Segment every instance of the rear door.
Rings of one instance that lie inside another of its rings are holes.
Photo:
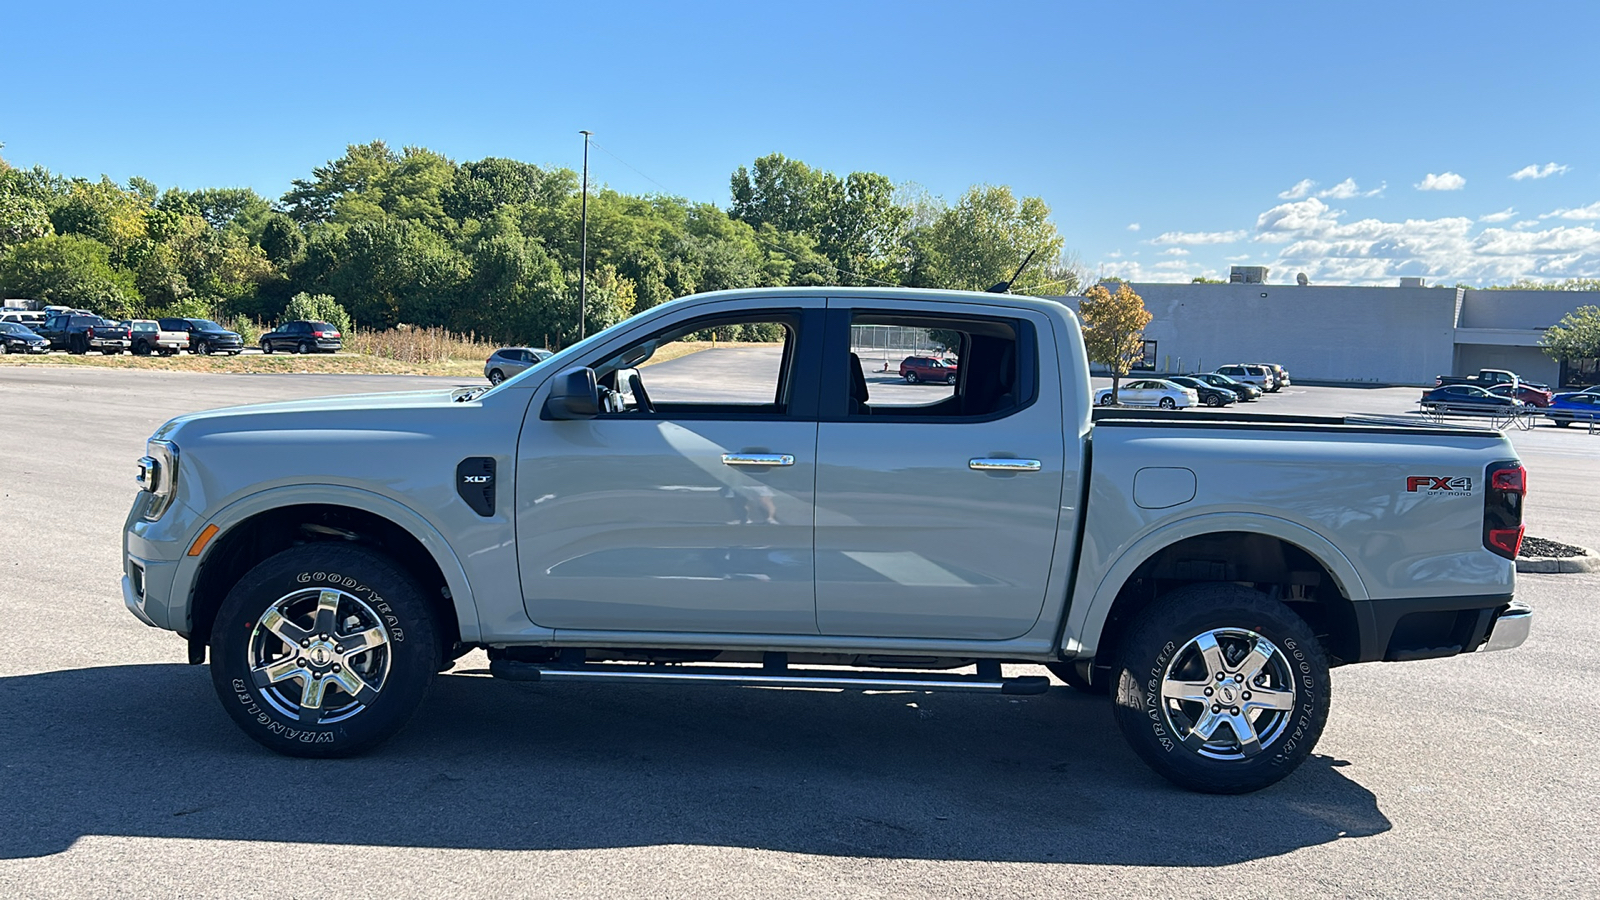
[[[1050,319],[1029,311],[984,306],[867,299],[830,300],[817,449],[816,501],[816,613],[818,629],[826,635],[1001,640],[1027,633],[1041,613],[1057,538],[1065,463],[1060,380]],[[875,327],[903,336],[921,330],[923,340],[959,342],[960,374],[955,390],[934,394],[861,367],[867,347],[853,348],[851,338]]]

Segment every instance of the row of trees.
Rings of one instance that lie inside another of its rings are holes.
[[[574,171],[497,158],[460,163],[418,146],[396,152],[380,141],[348,147],[343,156],[315,169],[275,202],[242,188],[164,189],[140,177],[124,185],[0,165],[0,293],[89,308],[117,317],[165,314],[276,320],[296,295],[330,297],[359,325],[384,329],[402,323],[475,332],[511,342],[567,343],[578,333],[579,181]],[[982,289],[1007,278],[1030,251],[1038,255],[1013,288],[1018,292],[1065,294],[1081,289],[1082,273],[1063,259],[1061,238],[1040,198],[1017,198],[1007,186],[974,186],[954,204],[894,185],[881,174],[857,172],[841,177],[774,153],[732,173],[729,208],[663,195],[632,195],[591,188],[589,203],[588,329],[591,333],[638,311],[692,292],[758,286],[875,284]]]

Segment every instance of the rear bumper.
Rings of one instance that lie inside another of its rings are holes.
[[[1407,661],[1454,656],[1463,653],[1512,649],[1525,642],[1531,627],[1533,609],[1507,595],[1494,595],[1415,598],[1365,601],[1355,604],[1361,645],[1357,661]]]

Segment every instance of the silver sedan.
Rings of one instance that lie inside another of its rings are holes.
[[[553,351],[541,348],[510,347],[496,350],[485,363],[485,376],[493,385],[497,385],[553,355]]]

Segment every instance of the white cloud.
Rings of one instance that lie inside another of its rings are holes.
[[[1550,162],[1541,167],[1537,165],[1529,165],[1507,176],[1513,180],[1542,179],[1554,175],[1562,175],[1571,170],[1569,166]]]
[[[1379,188],[1363,191],[1352,178],[1347,178],[1341,182],[1328,189],[1318,192],[1315,196],[1336,199],[1349,199],[1359,197],[1372,197],[1381,195],[1386,188],[1386,182],[1381,183]],[[1280,194],[1280,198],[1287,199],[1297,199]]]
[[[1414,185],[1417,190],[1426,191],[1452,191],[1462,189],[1466,182],[1465,178],[1458,174],[1448,171],[1438,175],[1429,172],[1422,181]]]
[[[1583,207],[1558,209],[1551,212],[1539,215],[1539,219],[1557,218],[1580,221],[1592,221],[1600,218],[1600,200]]]
[[[1131,223],[1127,226],[1127,230],[1134,232],[1138,232],[1141,228],[1140,223],[1135,222]]]
[[[1181,247],[1175,246],[1167,249],[1161,252],[1161,255],[1172,256],[1186,256],[1190,254],[1190,251]]]
[[[1159,245],[1201,245],[1231,243],[1245,238],[1249,232],[1242,230],[1235,231],[1207,232],[1166,232],[1150,240],[1149,243]]]
[[[1278,194],[1278,198],[1288,200],[1299,199],[1308,196],[1317,183],[1310,179],[1302,179],[1290,188]]]
[[[1116,250],[1107,254],[1107,257],[1113,259],[1120,259],[1123,255],[1122,250]]]
[[[1526,220],[1515,223],[1512,228],[1520,231],[1539,227],[1540,223],[1535,220]]]
[[[1224,257],[1224,260],[1228,262],[1243,262],[1252,259],[1249,253],[1244,254]]]
[[[1496,223],[1506,221],[1516,216],[1516,212],[1514,208],[1508,207],[1507,209],[1497,212],[1480,216],[1477,220],[1481,222]]]

